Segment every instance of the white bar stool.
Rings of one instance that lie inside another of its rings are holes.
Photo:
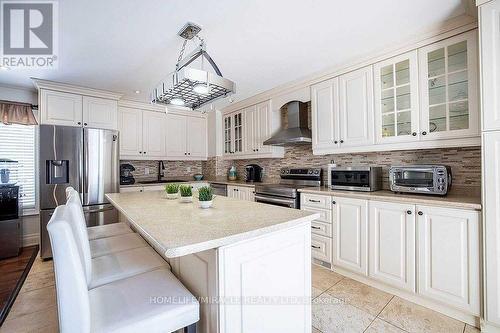
[[[51,242],[54,261],[59,321],[59,328],[61,332],[90,333],[113,332],[117,333],[148,332],[156,333],[173,332],[182,328],[190,332],[195,332],[195,325],[199,318],[199,304],[189,291],[184,287],[168,269],[162,268],[107,284],[91,290],[87,288],[88,283],[85,270],[78,248],[77,241],[71,226],[71,213],[67,206],[58,206],[55,211],[47,227]]]

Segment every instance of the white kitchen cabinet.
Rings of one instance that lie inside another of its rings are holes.
[[[120,133],[120,156],[130,156],[128,157],[142,156],[142,144],[143,134],[142,136],[143,123],[142,110],[126,107],[120,107],[118,114],[118,126]]]
[[[480,294],[479,287],[480,283],[479,242],[479,227],[480,217],[479,212],[468,210],[453,209],[438,207],[416,206],[417,215],[418,287],[418,293],[437,302],[441,302],[474,315],[480,315]]]
[[[420,137],[419,125],[418,66],[417,51],[416,50],[385,60],[374,65],[375,112],[375,129],[376,143],[382,144],[399,142],[418,141]]]
[[[484,270],[485,278],[485,286],[486,320],[493,323],[500,325],[500,222],[500,131],[483,132],[483,135],[483,200],[483,206],[484,228],[483,226],[485,263],[486,269]]]
[[[166,156],[166,142],[165,137],[167,116],[163,113],[143,110],[142,115],[142,123],[143,127],[142,132],[143,140],[142,138],[143,156],[147,157],[160,158]]]
[[[339,106],[338,89],[338,78],[334,78],[311,86],[311,102],[312,112],[311,112],[313,128],[312,135],[312,141],[313,149],[329,148],[338,144],[338,111]],[[335,145],[333,141],[337,141]]]
[[[339,135],[339,142],[341,147],[347,147],[368,145],[373,143],[373,83],[372,66],[368,66],[340,76],[339,79],[339,122],[340,128]]]
[[[420,89],[420,100],[421,114],[420,127],[422,140],[429,140],[472,137],[479,135],[478,88],[477,31],[470,32],[435,43],[419,49]]]
[[[481,81],[482,119],[482,127],[484,131],[496,130],[500,130],[500,1],[496,0],[484,4],[479,7],[480,37],[480,43]],[[497,318],[500,325],[500,313]]]
[[[332,238],[316,234],[311,234],[311,250],[312,258],[319,260],[325,263],[331,263],[332,259]]]
[[[238,111],[225,116],[224,117],[224,142],[225,144],[224,155],[228,156],[239,155],[245,152],[245,127],[246,125],[244,115],[244,110]]]
[[[410,291],[415,293],[415,221],[415,206],[411,205],[386,202],[370,201],[369,206],[369,275],[370,277],[392,286]]]
[[[83,118],[82,109],[83,99],[81,95],[44,89],[40,89],[40,95],[39,99],[40,109],[40,123],[44,124],[81,127],[83,124]]]
[[[258,111],[255,105],[245,109],[245,140],[246,144],[245,151],[247,153],[254,153],[258,152],[259,144],[258,138],[259,136],[259,116]]]
[[[117,121],[118,106],[116,100],[111,100],[102,98],[83,96],[83,123],[84,127],[85,127],[116,130],[118,128]]]
[[[207,122],[205,117],[189,116],[184,114],[168,113],[167,116],[166,143],[166,153],[167,159],[174,160],[202,160],[207,158]]]
[[[255,135],[256,147],[256,152],[260,154],[269,153],[272,149],[276,149],[276,147],[265,145],[262,143],[271,137],[271,126],[272,120],[271,111],[271,105],[270,101],[266,101],[256,105],[256,110],[258,117],[258,125],[256,129]]]
[[[228,185],[227,188],[227,196],[233,198],[249,201],[255,201],[255,190],[253,187],[243,186],[238,186]]]
[[[341,197],[334,197],[332,202],[333,204],[333,241],[332,260],[333,266],[344,268],[363,275],[368,275],[367,249],[368,239],[367,241],[368,204],[367,200]]]
[[[203,159],[207,159],[207,153],[208,149],[207,144],[207,122],[206,118],[196,117],[189,117],[187,121],[187,150],[189,157]]]

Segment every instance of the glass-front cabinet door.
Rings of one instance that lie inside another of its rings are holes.
[[[390,143],[411,141],[415,141],[419,139],[419,116],[418,93],[418,72],[417,51],[412,51],[378,63],[374,65],[375,87],[375,113],[376,135],[377,143]]]
[[[224,154],[232,154],[233,150],[232,137],[233,139],[232,132],[232,115],[229,115],[224,117],[223,121],[224,131]]]
[[[421,111],[421,131],[422,139],[451,138],[460,138],[479,135],[479,122],[477,88],[478,90],[477,37],[477,30],[465,34],[447,39],[420,49],[419,54],[420,67]]]
[[[243,140],[243,114],[242,112],[238,112],[233,115],[234,131],[234,138],[233,153],[235,154],[242,153],[244,149]]]

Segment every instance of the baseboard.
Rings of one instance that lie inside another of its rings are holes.
[[[23,247],[35,245],[39,245],[39,233],[35,233],[31,234],[23,235],[22,241]]]
[[[500,333],[500,327],[490,323],[486,321],[482,321],[481,324],[481,332],[490,333]]]

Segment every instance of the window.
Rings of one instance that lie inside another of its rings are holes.
[[[6,158],[18,161],[18,173],[22,205],[25,215],[36,211],[36,188],[35,165],[36,156],[35,137],[35,126],[15,125],[5,125],[0,123],[0,158]]]

